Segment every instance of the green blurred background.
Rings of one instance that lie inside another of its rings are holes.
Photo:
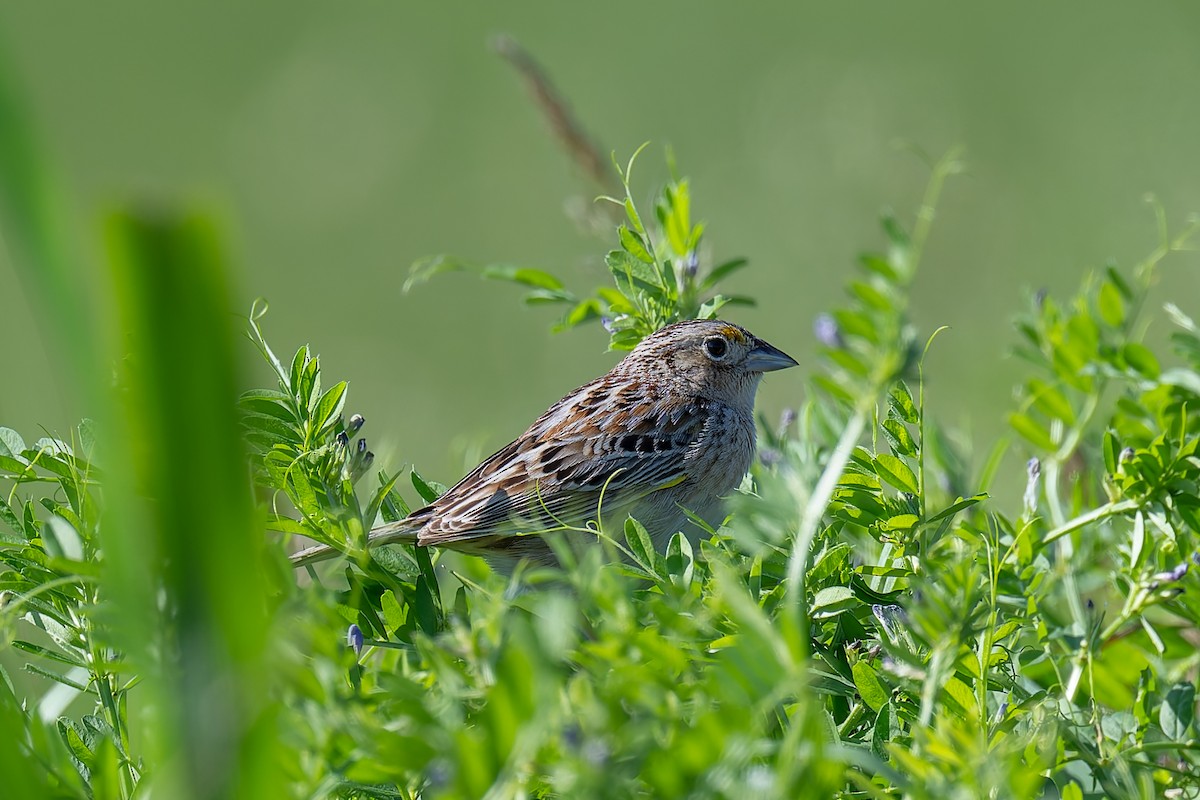
[[[453,480],[477,457],[511,438],[554,399],[613,364],[599,328],[550,337],[551,311],[521,308],[515,289],[462,275],[447,275],[405,297],[400,289],[412,260],[439,252],[550,269],[581,290],[605,279],[600,258],[611,243],[579,229],[565,209],[596,191],[558,148],[516,74],[488,48],[493,34],[510,33],[541,61],[596,139],[624,157],[650,139],[634,179],[646,199],[665,175],[663,149],[672,145],[717,258],[747,255],[753,264],[728,287],[761,303],[729,314],[811,366],[813,316],[836,304],[857,252],[881,246],[877,212],[890,205],[910,220],[927,177],[927,165],[897,143],[910,143],[933,156],[963,144],[971,173],[948,186],[916,289],[914,315],[924,330],[951,325],[930,356],[930,402],[941,419],[986,438],[999,434],[1017,365],[1006,357],[1012,316],[1039,286],[1064,294],[1110,257],[1128,266],[1155,246],[1155,227],[1144,193],[1157,194],[1175,224],[1200,207],[1200,5],[1190,2],[1133,3],[1110,1],[1086,4],[879,2],[702,6],[685,2],[354,4],[5,3],[0,9],[0,39],[57,174],[84,261],[95,307],[106,314],[100,218],[126,198],[181,201],[213,212],[225,229],[240,294],[230,325],[261,294],[272,303],[265,330],[280,352],[309,341],[322,355],[327,376],[351,381],[349,411],[365,414],[373,449],[389,467],[413,462],[430,477]],[[0,422],[36,438],[38,426],[62,432],[87,410],[54,355],[55,312],[26,295],[7,256],[0,256],[0,341],[4,342]],[[1164,294],[1195,314],[1200,277],[1196,258],[1168,261]],[[760,397],[769,415],[801,400],[802,370],[769,377]],[[270,379],[246,342],[247,382]]]

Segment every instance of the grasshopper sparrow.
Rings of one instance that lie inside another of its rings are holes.
[[[403,519],[374,529],[368,538],[371,546],[400,542],[449,547],[490,557],[553,560],[548,546],[537,533],[596,520],[620,523],[629,514],[645,525],[660,552],[677,530],[695,539],[701,532],[684,510],[716,527],[723,521],[722,498],[739,486],[753,459],[756,436],[752,405],[763,373],[797,365],[794,359],[740,327],[723,321],[691,320],[672,324],[649,336],[607,374],[569,393],[545,412],[522,435],[483,462],[436,501]],[[293,555],[297,567],[337,555],[333,549],[320,545]]]

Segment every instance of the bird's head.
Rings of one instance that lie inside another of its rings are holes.
[[[624,372],[674,384],[692,393],[733,404],[740,402],[753,403],[755,389],[763,373],[795,366],[797,362],[785,353],[755,336],[740,326],[720,320],[687,320],[664,327],[644,339],[616,369]]]

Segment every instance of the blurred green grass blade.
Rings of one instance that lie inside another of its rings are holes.
[[[123,211],[112,217],[106,230],[120,329],[127,351],[120,399],[131,481],[114,505],[118,523],[106,526],[107,585],[116,600],[122,633],[131,651],[151,660],[145,644],[159,639],[164,664],[148,665],[167,726],[165,759],[180,771],[165,777],[175,796],[199,798],[270,796],[277,787],[270,706],[267,697],[271,673],[265,659],[268,619],[262,531],[256,521],[238,429],[232,325],[225,274],[214,231],[204,219],[160,211]],[[167,599],[163,630],[152,629],[154,613],[147,613],[160,589]]]
[[[0,774],[3,778],[5,796],[16,797],[50,797],[55,796],[46,771],[36,763],[24,745],[27,739],[25,715],[5,672],[0,667],[0,743]]]
[[[27,104],[21,92],[12,80],[13,71],[8,65],[4,44],[0,41],[0,240],[25,288],[54,323],[46,328],[56,337],[60,355],[69,360],[71,369],[65,372],[76,377],[76,389],[88,390],[99,385],[91,380],[98,372],[90,312],[84,300],[86,290],[80,278],[82,265],[72,247],[72,235],[58,199],[53,173],[38,146]]]

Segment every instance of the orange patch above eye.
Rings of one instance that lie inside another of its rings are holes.
[[[730,340],[742,345],[747,344],[747,339],[744,333],[739,329],[733,326],[726,326],[721,329],[721,333]]]

